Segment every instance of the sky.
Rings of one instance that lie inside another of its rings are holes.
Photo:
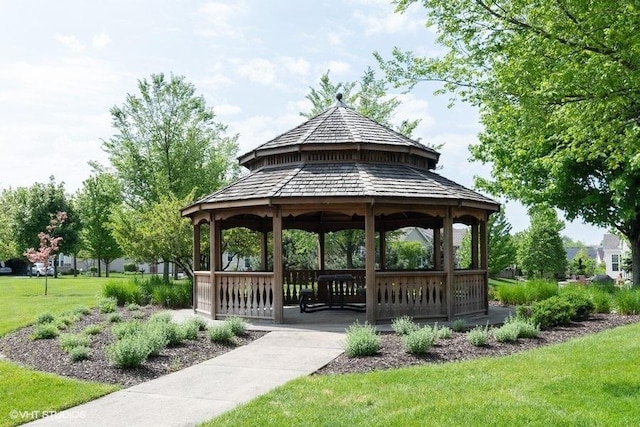
[[[305,96],[319,84],[320,76],[328,71],[332,83],[358,81],[369,66],[381,77],[373,51],[389,59],[394,47],[412,51],[418,56],[435,56],[443,53],[433,30],[425,27],[424,9],[415,3],[405,14],[395,14],[393,5],[388,0],[256,0],[224,1],[110,0],[101,2],[71,1],[0,0],[0,189],[46,183],[52,175],[73,195],[91,174],[90,160],[109,165],[101,144],[116,133],[111,126],[110,108],[123,105],[128,94],[137,94],[138,81],[159,73],[185,77],[215,112],[217,121],[227,125],[229,134],[238,134],[239,154],[244,154],[306,120],[299,114],[312,108]],[[442,144],[438,173],[472,189],[474,176],[490,177],[491,166],[469,161],[469,147],[482,129],[476,109],[458,101],[450,108],[450,95],[433,95],[436,86],[422,82],[408,94],[397,88],[388,92],[402,102],[393,121],[421,119],[420,125],[412,135],[423,143]],[[587,244],[599,244],[606,230],[575,221],[567,224],[562,233]],[[524,207],[514,201],[502,205],[514,232],[526,229],[530,223]]]

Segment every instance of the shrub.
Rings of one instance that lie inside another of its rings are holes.
[[[145,313],[141,311],[136,311],[132,312],[132,317],[135,319],[144,319],[145,317]]]
[[[151,293],[151,302],[158,305],[169,308],[187,308],[192,306],[192,285],[189,283],[164,283],[154,287]]]
[[[466,336],[468,341],[473,345],[478,347],[486,345],[488,341],[489,337],[489,331],[488,327],[475,326],[476,327],[467,332]]]
[[[150,349],[144,337],[140,335],[127,335],[107,347],[107,354],[110,361],[113,365],[119,368],[132,368],[141,366],[149,355]]]
[[[71,360],[75,362],[87,359],[89,358],[89,347],[85,346],[79,346],[71,348],[68,352],[70,356]]]
[[[150,322],[150,324],[157,328],[161,330],[165,337],[167,341],[167,347],[174,347],[182,344],[184,339],[178,324],[171,322]]]
[[[179,330],[181,335],[184,339],[191,340],[195,340],[198,338],[198,334],[200,330],[199,328],[199,324],[191,320],[189,320],[180,325]]]
[[[391,323],[392,328],[396,334],[403,336],[415,331],[419,329],[419,326],[413,322],[413,318],[405,315],[401,317],[393,319]]]
[[[525,282],[509,283],[501,283],[497,286],[496,293],[498,300],[505,304],[517,305],[528,304],[545,299],[558,294],[558,287],[556,283],[541,279],[536,279]]]
[[[130,303],[126,306],[126,307],[128,311],[136,311],[140,309],[140,305],[134,302]]]
[[[69,353],[72,348],[79,347],[88,347],[90,344],[90,339],[88,335],[82,334],[71,334],[67,333],[65,334],[61,334],[58,338],[58,342],[60,346],[65,352]]]
[[[614,305],[617,313],[624,315],[633,315],[640,314],[640,291],[632,289],[624,289],[626,290],[621,290],[615,295],[614,300]]]
[[[575,308],[568,300],[558,296],[554,296],[545,300],[536,302],[531,307],[530,322],[540,325],[540,328],[544,329],[555,326],[568,325],[575,316]]]
[[[45,313],[41,313],[36,317],[35,322],[37,324],[42,324],[54,322],[55,318],[52,313],[48,312],[43,312]]]
[[[517,341],[520,333],[520,329],[518,324],[514,323],[506,323],[500,327],[493,330],[493,335],[497,342],[513,342]]]
[[[518,330],[518,338],[534,338],[538,337],[540,331],[540,327],[536,324],[531,321],[524,319],[515,318],[509,322],[517,326]]]
[[[569,302],[574,309],[575,313],[571,320],[586,320],[594,310],[594,305],[585,288],[570,287],[565,289],[558,295],[562,298]]]
[[[613,304],[614,298],[611,293],[601,289],[602,288],[591,286],[589,290],[591,300],[594,306],[594,312],[599,313],[603,313],[607,314],[611,312]]]
[[[116,299],[117,305],[122,306],[128,303],[140,303],[142,300],[142,290],[135,284],[137,283],[131,281],[127,282],[112,280],[104,284],[102,291],[104,297]]]
[[[141,322],[133,320],[135,321],[129,321],[117,324],[113,326],[111,330],[113,334],[116,338],[121,339],[127,336],[137,335],[142,332],[142,326]]]
[[[442,327],[437,330],[437,337],[440,339],[448,339],[452,338],[453,332],[452,328],[446,327]]]
[[[137,272],[137,267],[135,263],[126,263],[128,264],[124,264],[123,269],[124,272]]]
[[[89,325],[81,332],[87,335],[95,335],[99,334],[102,330],[103,329],[101,325],[95,324],[91,324],[93,325]]]
[[[151,322],[155,322],[168,323],[172,321],[172,316],[170,312],[164,311],[162,312],[154,313],[154,314],[150,316],[149,321]]]
[[[37,324],[34,328],[32,333],[31,338],[35,340],[40,339],[49,339],[56,338],[59,334],[59,330],[56,324],[52,323],[40,323],[42,324]]]
[[[433,345],[437,338],[437,328],[424,327],[412,331],[403,336],[403,344],[406,352],[413,354],[425,354]]]
[[[466,320],[461,318],[460,318],[453,320],[452,326],[453,330],[457,332],[461,332],[465,330],[466,328]]]
[[[91,311],[88,307],[81,305],[77,305],[79,306],[75,306],[72,310],[72,313],[77,315],[81,315],[83,316],[88,315]]]
[[[149,356],[156,356],[160,354],[160,352],[168,346],[169,342],[163,323],[148,323],[140,333],[141,339],[143,339],[149,350]]]
[[[224,344],[235,344],[235,336],[229,325],[225,323],[224,324],[209,327],[207,334],[209,338],[212,342]]]
[[[347,328],[346,333],[345,354],[349,357],[371,356],[378,352],[380,345],[380,337],[376,334],[376,328],[367,323],[362,325],[357,322]]]
[[[113,312],[108,314],[108,321],[111,323],[118,323],[122,321],[122,315],[118,312]]]
[[[117,301],[115,298],[109,297],[104,297],[99,300],[98,305],[99,309],[101,313],[108,313],[115,312],[117,309]]]
[[[203,318],[198,316],[195,316],[191,318],[187,321],[197,325],[199,331],[205,331],[207,328],[207,323]]]
[[[226,318],[224,322],[228,324],[234,335],[238,336],[245,335],[247,330],[247,324],[245,320],[237,316],[231,316]]]
[[[69,326],[82,318],[78,315],[75,315],[71,313],[65,313],[57,318],[56,321],[57,325],[64,324],[65,326]]]

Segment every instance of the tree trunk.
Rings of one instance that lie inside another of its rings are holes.
[[[73,257],[73,273],[74,277],[77,277],[78,273],[77,268],[77,254],[74,254]]]
[[[102,263],[101,264],[101,260],[98,256],[97,263],[98,264],[97,269],[98,277],[101,277],[101,269],[102,271],[101,267]]]
[[[105,261],[105,277],[109,277],[109,267],[110,263],[109,260],[105,260],[104,263]]]
[[[635,288],[640,286],[640,235],[636,236],[628,236],[631,248],[632,260],[632,286]]]
[[[169,283],[169,264],[167,261],[163,261],[163,282],[167,283],[168,281]]]

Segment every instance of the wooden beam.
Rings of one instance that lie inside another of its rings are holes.
[[[215,221],[214,212],[211,212],[209,227],[210,235],[210,282],[211,304],[211,318],[215,320],[216,316],[217,300],[217,295],[215,283],[216,283],[216,277],[215,273],[220,263],[219,254],[220,238],[221,236],[219,231],[217,222]]]
[[[477,222],[471,225],[471,268],[475,270],[479,268],[479,258],[478,254],[479,238],[478,234],[479,232],[479,227]]]
[[[375,325],[377,317],[376,296],[375,258],[375,217],[372,205],[367,205],[365,220],[365,252],[366,250],[365,263],[366,291],[366,319],[370,324]]]
[[[273,211],[273,270],[274,274],[273,293],[273,298],[274,322],[279,324],[283,323],[283,274],[282,221],[281,211],[279,206],[274,206]]]
[[[449,209],[444,219],[444,224],[443,228],[444,234],[444,260],[445,264],[444,267],[446,276],[445,291],[447,307],[447,315],[448,321],[453,321],[454,313],[454,297],[453,293],[454,277],[454,265],[453,242],[453,220],[451,212],[451,209]]]

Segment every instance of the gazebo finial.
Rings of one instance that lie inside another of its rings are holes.
[[[336,101],[337,99],[336,106],[341,107],[347,107],[347,105],[342,101],[343,95],[342,93],[337,93],[336,96]]]

